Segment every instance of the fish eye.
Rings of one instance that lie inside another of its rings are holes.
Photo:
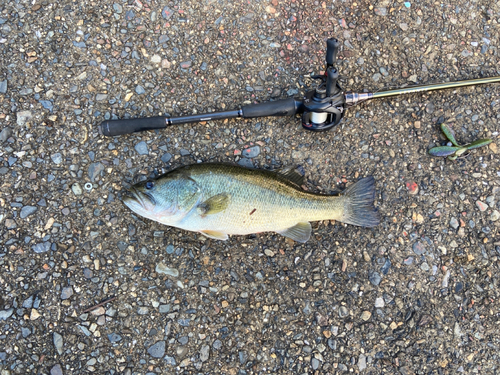
[[[146,189],[152,189],[154,185],[154,183],[150,181],[147,181],[145,185]]]

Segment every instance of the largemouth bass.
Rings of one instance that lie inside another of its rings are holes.
[[[302,189],[303,177],[295,171],[290,169],[279,172],[251,169],[233,165],[210,163],[185,166],[175,169],[155,179],[141,182],[131,187],[123,200],[124,204],[136,213],[146,218],[171,226],[191,231],[199,232],[208,237],[221,240],[227,240],[229,235],[244,235],[272,231],[302,243],[306,242],[311,236],[311,228],[310,221],[333,220],[364,227],[373,227],[379,224],[379,216],[373,204],[375,193],[373,176],[366,177],[349,187],[338,196],[334,196],[308,192]]]

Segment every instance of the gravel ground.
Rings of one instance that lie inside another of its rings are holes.
[[[324,69],[325,39],[335,36],[342,42],[338,65],[346,89],[356,91],[499,75],[500,5],[490,0],[455,1],[453,5],[430,1],[328,2],[299,0],[166,2],[150,1],[12,1],[0,4],[0,269],[0,374],[313,374],[495,374],[500,371],[499,346],[500,167],[499,141],[500,85],[488,85],[373,101],[351,108],[337,131],[313,133],[302,130],[298,118],[269,118],[211,122],[111,138],[98,135],[97,126],[103,119],[186,114],[235,109],[243,104],[302,94],[314,85],[309,75]],[[377,204],[383,219],[378,228],[365,229],[333,222],[314,223],[312,240],[302,245],[275,234],[232,237],[224,243],[136,217],[119,201],[125,184],[197,161],[225,161],[269,169],[296,164],[304,166],[310,190],[328,193],[340,190],[362,177],[373,174],[378,184]],[[428,148],[445,142],[437,124],[443,120],[453,128],[460,143],[491,136],[495,142],[453,162],[427,156]]]

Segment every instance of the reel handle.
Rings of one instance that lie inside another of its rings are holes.
[[[328,97],[332,97],[336,95],[340,90],[340,89],[337,84],[338,78],[339,78],[339,74],[337,70],[332,66],[329,66],[327,69],[326,91],[326,96]]]
[[[326,61],[327,67],[333,66],[336,61],[337,57],[337,55],[340,43],[339,42],[336,38],[331,38],[327,40],[327,42]]]

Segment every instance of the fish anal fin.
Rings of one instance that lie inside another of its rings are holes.
[[[209,230],[200,230],[202,231],[198,231],[207,237],[218,240],[226,240],[228,239],[228,235],[225,233],[217,231]]]
[[[304,243],[308,241],[311,235],[312,230],[310,222],[300,222],[295,225],[291,227],[281,231],[276,232],[295,241],[302,243]]]
[[[230,199],[228,193],[222,193],[211,197],[198,205],[198,210],[202,216],[214,214],[222,211],[226,209],[229,204]]]
[[[289,166],[278,171],[278,173],[284,177],[288,180],[300,186],[302,186],[303,185],[305,180],[304,176],[299,173],[299,167],[297,166]]]

